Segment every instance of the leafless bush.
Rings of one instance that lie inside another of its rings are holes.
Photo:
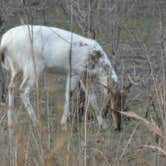
[[[16,132],[17,146],[14,164],[19,165],[103,165],[131,165],[131,163],[137,165],[165,165],[166,157],[166,141],[165,137],[166,133],[166,74],[165,57],[166,53],[165,32],[166,0],[155,0],[102,0],[86,0],[82,1],[78,0],[60,0],[62,1],[54,0],[14,0],[0,0],[0,34],[12,27],[19,24],[42,24],[60,27],[71,30],[71,16],[72,18],[72,31],[95,39],[99,41],[109,55],[121,81],[121,88],[125,82],[125,78],[129,73],[134,81],[140,80],[138,85],[133,86],[130,94],[127,100],[128,107],[131,112],[123,113],[123,116],[127,116],[134,120],[127,121],[123,120],[124,126],[121,134],[113,131],[112,126],[105,132],[98,132],[92,110],[92,115],[85,114],[81,122],[77,123],[78,119],[76,119],[77,129],[76,131],[71,121],[71,127],[66,133],[60,132],[59,120],[61,115],[63,103],[63,99],[60,94],[63,92],[64,81],[57,82],[52,75],[42,75],[41,80],[48,80],[53,83],[40,85],[36,96],[38,100],[36,107],[40,107],[40,125],[36,128],[32,127],[28,119],[22,110],[22,106],[17,103],[18,124],[16,128]],[[0,116],[0,159],[3,165],[10,165],[7,156],[6,158],[8,143],[6,140],[7,136],[6,117],[5,107],[1,105]],[[78,90],[73,102],[75,111],[80,108],[80,95]],[[112,119],[108,115],[108,120],[112,125]],[[88,104],[88,100],[86,100],[86,107]]]

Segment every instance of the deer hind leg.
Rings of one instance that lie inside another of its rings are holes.
[[[9,145],[9,159],[10,165],[15,165],[15,164],[17,160],[16,156],[17,152],[16,153],[17,146],[16,131],[17,133],[16,126],[16,113],[14,100],[14,96],[16,85],[16,79],[17,73],[13,70],[12,69],[10,84],[9,82],[8,91],[8,114],[7,112],[8,116],[8,123]]]
[[[121,128],[121,113],[120,113],[116,111],[113,111],[112,109],[112,117],[114,122],[115,130],[119,130],[120,132]]]
[[[3,70],[1,65],[0,64],[0,68],[1,78],[2,76],[1,81],[1,92],[2,90],[1,95],[1,101],[2,103],[6,103],[6,94],[7,92],[5,84],[6,84],[6,80],[4,70]]]
[[[36,114],[30,101],[30,93],[34,84],[34,80],[30,77],[25,77],[22,82],[19,89],[20,89],[20,95],[23,103],[31,119],[35,124],[37,119],[36,117]]]
[[[80,80],[80,76],[76,75],[75,75],[70,78],[70,77],[68,74],[66,86],[65,99],[64,111],[61,119],[61,123],[62,129],[67,129],[67,120],[70,114],[70,98],[72,93],[78,84],[79,80]]]
[[[16,86],[16,82],[15,84],[17,73],[15,72],[13,72],[11,78],[8,88],[8,126],[10,127],[14,125],[12,124],[14,124],[16,120],[15,109],[14,98],[14,94]]]

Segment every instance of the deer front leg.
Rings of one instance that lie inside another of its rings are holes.
[[[94,91],[94,87],[93,86],[95,85],[90,85],[89,94],[89,101],[92,107],[95,111],[98,123],[100,128],[106,129],[107,127],[107,125],[102,116],[102,112],[100,110],[97,102],[97,98],[95,92]]]
[[[100,112],[96,99],[96,96],[94,95],[90,95],[89,97],[90,103],[92,107],[95,111],[96,116],[98,123],[99,127],[103,129],[106,129],[107,127],[107,125],[102,116],[101,110]]]

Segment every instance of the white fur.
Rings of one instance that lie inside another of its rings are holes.
[[[43,26],[36,26],[27,25],[23,26],[20,26],[13,28],[8,31],[2,36],[0,48],[4,53],[5,57],[5,61],[2,65],[11,72],[11,79],[10,84],[15,85],[15,78],[18,72],[23,72],[23,80],[20,86],[22,100],[27,110],[33,121],[36,121],[36,116],[32,106],[29,99],[29,95],[36,78],[38,78],[41,72],[45,69],[50,68],[54,68],[57,73],[59,72],[67,75],[67,79],[65,101],[64,111],[61,122],[62,125],[66,125],[67,118],[69,113],[69,92],[74,90],[80,80],[81,74],[86,70],[86,66],[89,60],[96,56],[95,51],[100,51],[101,56],[93,68],[89,68],[89,73],[95,76],[99,77],[100,82],[106,86],[107,86],[106,76],[107,78],[108,74],[112,80],[118,81],[117,75],[112,67],[110,62],[106,54],[98,43],[94,40],[89,39],[68,31],[56,28]],[[92,92],[90,99],[90,102],[94,109],[96,110],[99,124],[103,122],[96,100],[96,95]],[[70,50],[72,57],[72,67],[71,90],[69,84],[69,62]],[[106,65],[106,69],[102,67]],[[104,71],[107,70],[107,75]]]

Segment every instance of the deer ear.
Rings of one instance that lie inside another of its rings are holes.
[[[131,83],[127,84],[129,85],[123,87],[122,93],[126,94],[129,93],[130,90],[133,84]]]

